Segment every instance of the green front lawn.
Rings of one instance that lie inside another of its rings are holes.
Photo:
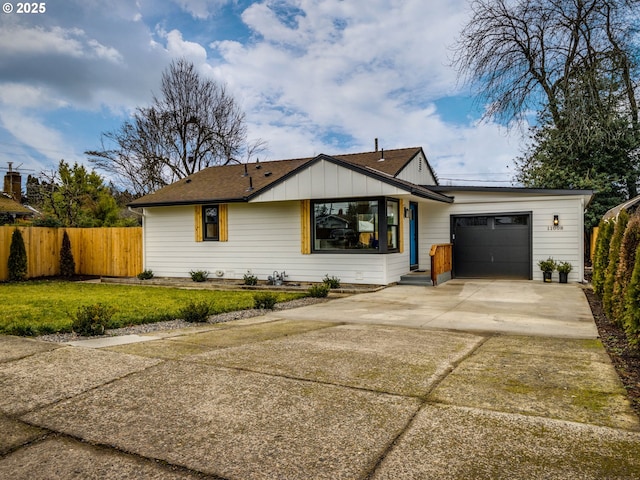
[[[198,302],[204,301],[211,302],[213,313],[218,313],[253,308],[254,302],[253,297],[255,292],[247,291],[190,290],[170,288],[54,281],[32,281],[32,282],[0,284],[0,334],[25,335],[35,335],[62,332],[70,332],[73,319],[79,307],[101,303],[115,308],[115,313],[108,328],[113,328],[176,319],[181,308],[191,301]],[[287,301],[305,296],[305,293],[292,293],[278,292],[278,301]]]

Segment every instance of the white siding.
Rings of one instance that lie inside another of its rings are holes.
[[[426,158],[421,154],[419,154],[400,171],[396,176],[396,178],[419,185],[436,185],[437,183],[433,175]]]
[[[338,198],[377,196],[395,196],[401,194],[406,194],[406,191],[336,164],[323,160],[321,160],[291,177],[251,200],[251,203],[309,199]]]
[[[224,271],[224,278],[240,279],[249,271],[263,281],[275,271],[286,271],[289,281],[320,281],[326,275],[339,277],[343,283],[384,284],[397,280],[388,280],[387,263],[389,258],[403,255],[357,254],[301,254],[300,204],[296,201],[259,204],[228,204],[228,242],[195,242],[195,219],[194,206],[146,208],[145,213],[144,237],[146,258],[145,269],[151,269],[158,277],[189,277],[189,270],[208,270],[213,278],[215,271]],[[408,259],[405,264],[405,273],[408,268]],[[390,270],[397,270],[395,263]]]
[[[529,195],[523,196],[514,193],[496,194],[485,194],[477,192],[455,192],[455,203],[450,205],[432,203],[420,205],[419,218],[419,234],[422,250],[435,243],[446,243],[450,241],[450,216],[458,214],[488,214],[512,212],[532,212],[532,265],[533,279],[541,280],[543,275],[536,263],[551,256],[557,261],[569,261],[574,267],[569,276],[569,281],[581,281],[584,277],[583,200],[582,196],[550,196],[546,197]],[[559,214],[561,230],[552,230],[553,214]],[[420,268],[429,268],[423,263],[429,260],[422,255]],[[557,272],[554,272],[554,281],[557,281]]]

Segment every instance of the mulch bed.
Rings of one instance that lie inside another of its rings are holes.
[[[599,334],[601,340],[619,376],[631,402],[632,406],[636,413],[640,416],[640,348],[631,346],[628,341],[624,331],[618,326],[609,320],[603,310],[602,304],[600,300],[595,294],[592,289],[585,289],[585,294],[591,308]]]

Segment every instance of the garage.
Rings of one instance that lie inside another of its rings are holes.
[[[451,217],[451,226],[453,249],[453,276],[460,278],[499,278],[532,279],[532,245],[531,212],[523,213],[508,213],[480,215],[457,215]]]

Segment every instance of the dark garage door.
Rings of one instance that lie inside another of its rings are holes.
[[[529,212],[522,214],[487,215],[477,216],[452,216],[453,248],[453,268],[455,277],[480,278],[508,278],[531,279],[531,216]]]

